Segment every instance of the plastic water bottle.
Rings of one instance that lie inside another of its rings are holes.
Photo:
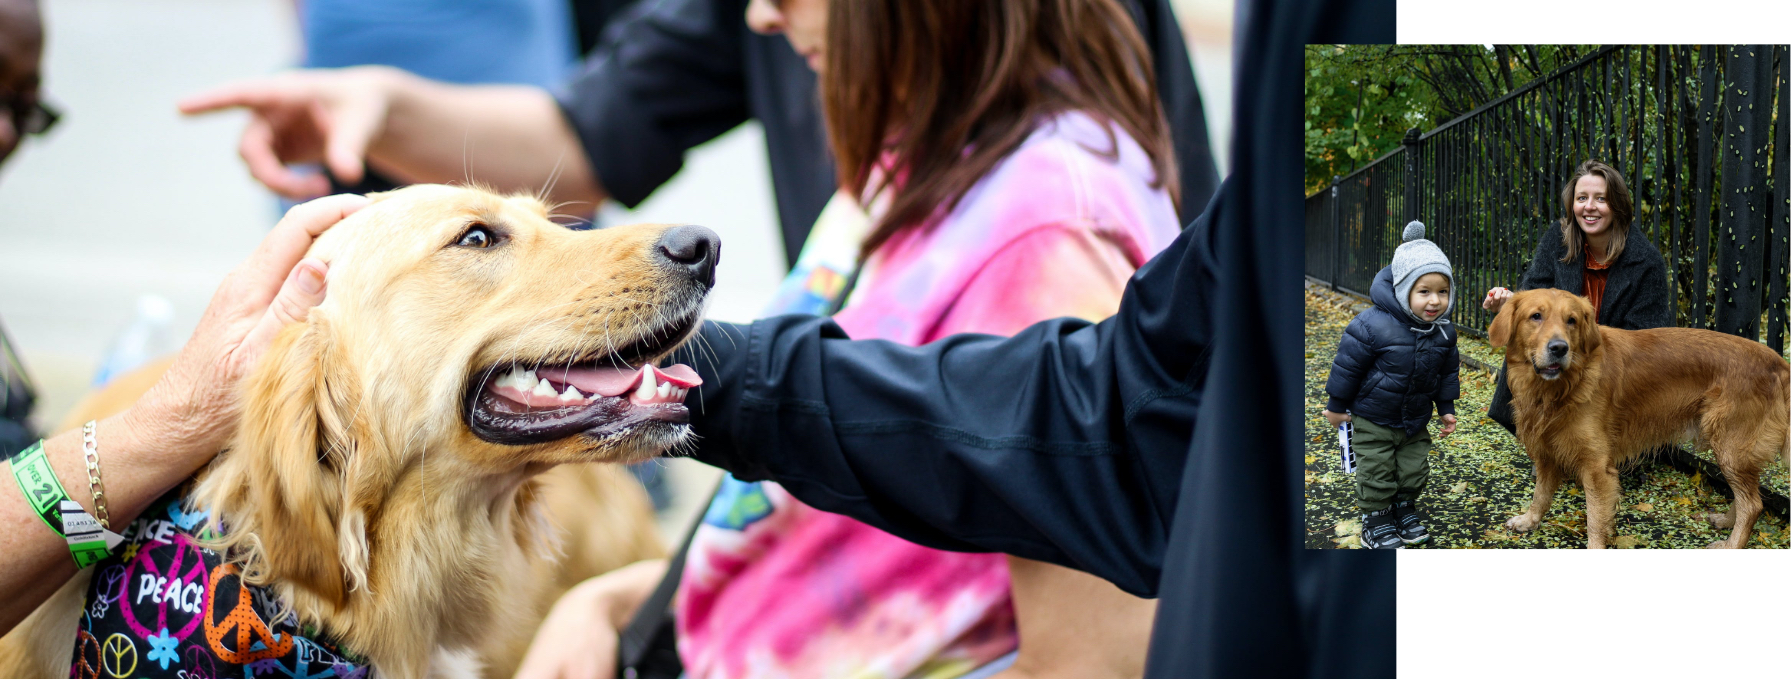
[[[147,294],[138,298],[136,318],[115,338],[93,379],[92,386],[99,387],[159,356],[173,352],[176,348],[169,336],[173,317],[173,304],[160,295]]]

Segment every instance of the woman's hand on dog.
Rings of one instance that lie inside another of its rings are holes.
[[[239,413],[236,387],[286,324],[304,320],[311,309],[324,300],[326,265],[318,260],[302,258],[318,234],[367,204],[367,198],[355,195],[337,195],[293,207],[250,256],[221,282],[197,327],[166,375],[122,416],[146,456],[145,463],[161,462],[177,481],[193,473],[221,449],[235,429]]]
[[[301,320],[324,298],[324,264],[301,259],[317,235],[368,202],[364,197],[343,194],[293,207],[250,257],[227,276],[214,295],[194,333],[160,381],[123,413],[104,420],[96,429],[112,526],[119,529],[135,519],[145,508],[214,457],[235,430],[238,414],[236,386],[284,325]],[[62,537],[42,529],[23,498],[10,498],[17,486],[7,484],[0,490],[0,565],[0,629],[2,636],[43,602],[76,572]],[[42,445],[54,472],[74,499],[93,513],[82,452],[82,433],[71,430],[46,439]]]
[[[1326,410],[1320,411],[1333,428],[1340,427],[1342,423],[1352,421],[1352,416],[1346,413],[1337,413]]]
[[[539,629],[517,672],[518,678],[607,678],[616,676],[620,633],[665,575],[668,561],[659,559],[642,561],[587,580],[570,590],[557,601]]]
[[[1496,287],[1489,290],[1482,303],[1483,309],[1496,314],[1505,302],[1512,297],[1514,293],[1508,289],[1503,287]]]

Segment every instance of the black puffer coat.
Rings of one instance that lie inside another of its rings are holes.
[[[1338,413],[1348,412],[1377,424],[1415,434],[1424,430],[1430,420],[1433,402],[1439,415],[1454,414],[1454,402],[1459,396],[1459,356],[1456,346],[1456,331],[1447,321],[1447,312],[1434,323],[1420,323],[1407,312],[1405,305],[1396,300],[1390,267],[1380,270],[1369,289],[1375,306],[1359,314],[1345,329],[1326,388],[1330,398],[1326,409]]]

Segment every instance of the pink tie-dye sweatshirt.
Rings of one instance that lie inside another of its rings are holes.
[[[1017,645],[1004,555],[943,552],[915,545],[851,519],[807,507],[774,483],[745,483],[728,476],[692,542],[676,613],[680,654],[690,677],[957,677],[1003,656]],[[868,261],[848,304],[834,319],[854,338],[877,338],[918,345],[958,332],[1010,334],[1040,320],[1063,316],[1100,319],[1113,314],[1131,272],[1172,240],[1180,230],[1175,211],[1142,149],[1120,129],[1075,111],[1047,121],[967,193],[955,209],[927,229],[908,232],[888,242]],[[836,293],[848,273],[840,270],[862,235],[862,228],[827,229],[825,214],[772,313],[816,312],[815,302]]]

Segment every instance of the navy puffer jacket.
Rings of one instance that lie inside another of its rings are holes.
[[[1418,322],[1395,297],[1390,267],[1380,270],[1369,289],[1374,306],[1358,315],[1345,330],[1326,388],[1330,398],[1326,409],[1338,413],[1347,412],[1375,423],[1414,434],[1423,431],[1430,420],[1433,402],[1439,415],[1455,413],[1454,402],[1459,396],[1459,358],[1454,327],[1444,321],[1450,316],[1447,311],[1434,323]]]

